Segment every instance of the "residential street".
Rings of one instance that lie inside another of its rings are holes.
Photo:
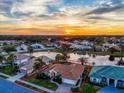
[[[14,76],[10,76],[3,73],[0,73],[0,75],[2,75],[8,77],[6,80],[7,80],[14,83],[14,82],[18,80],[19,81],[28,85],[33,86],[31,87],[35,87],[39,89],[40,89],[49,93],[55,93],[55,91],[53,91],[44,87],[36,85],[32,83],[22,80],[19,79],[25,75],[21,73],[20,73]]]

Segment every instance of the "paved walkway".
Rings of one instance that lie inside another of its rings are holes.
[[[39,86],[35,84],[19,79],[25,75],[22,73],[20,73],[14,76],[10,76],[3,73],[0,73],[0,75],[2,75],[8,77],[6,80],[13,82],[13,83],[18,80],[19,81],[28,85],[33,86],[31,87],[35,87],[39,89],[40,89],[49,93],[55,93],[55,91],[53,91],[50,89],[44,88],[46,87]]]
[[[16,82],[15,81],[20,79],[20,78],[25,76],[26,75],[22,73],[18,73],[17,75],[10,77],[6,80],[8,80],[12,82]]]
[[[0,73],[0,75],[10,78],[8,77],[12,77],[8,75],[3,73]]]
[[[71,87],[73,87],[73,85],[66,84],[62,83],[64,84],[60,84],[57,89],[56,92],[56,93],[60,93],[59,92],[61,93],[66,92],[71,92]]]
[[[29,85],[37,88],[47,92],[50,93],[55,93],[55,92],[49,89],[45,88],[41,86],[39,86],[35,84],[25,81],[21,80],[17,80],[21,82]]]

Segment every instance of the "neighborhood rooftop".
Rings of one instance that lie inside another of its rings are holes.
[[[104,77],[118,80],[124,80],[124,68],[123,67],[111,66],[96,66],[94,67],[93,67],[89,75],[91,77],[95,77],[99,78],[100,77]]]
[[[20,60],[25,59],[30,57],[27,55],[19,54],[14,55],[16,56],[16,60]]]
[[[51,68],[54,70],[60,73],[61,74],[63,78],[65,78],[73,80],[77,80],[80,76],[80,75],[83,71],[83,69],[82,65],[78,64],[69,64],[71,65],[63,64],[56,64]],[[49,71],[51,69],[50,67]]]

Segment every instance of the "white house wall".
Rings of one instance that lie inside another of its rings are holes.
[[[64,83],[72,85],[76,85],[77,81],[76,80],[72,80],[63,78],[62,81]]]
[[[15,64],[16,62],[19,66],[19,64],[23,64],[24,63],[25,64],[28,60],[28,58],[24,59],[15,61]]]
[[[100,83],[101,81],[101,79],[99,78],[90,77],[90,81],[94,83]]]

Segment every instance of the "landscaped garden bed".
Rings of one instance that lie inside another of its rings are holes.
[[[1,72],[8,75],[12,76],[16,74],[16,68],[11,66],[3,66],[5,67],[0,67],[0,72]]]
[[[7,79],[5,78],[9,78],[2,75],[0,75],[0,78]]]
[[[18,84],[22,86],[30,89],[38,92],[39,93],[48,93],[44,91],[43,91],[32,86],[26,84],[19,81],[16,81],[16,84]]]
[[[56,84],[51,82],[50,79],[37,79],[36,76],[31,76],[33,77],[29,77],[26,81],[33,83],[37,85],[45,87],[52,90],[56,90],[58,87]]]

